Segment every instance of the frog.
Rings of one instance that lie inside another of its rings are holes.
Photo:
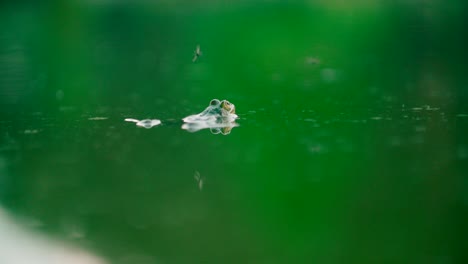
[[[184,123],[181,128],[193,133],[202,129],[209,128],[213,134],[220,134],[226,135],[230,133],[233,127],[239,126],[235,121],[238,117],[235,112],[235,105],[226,100],[213,99],[205,110],[198,114],[192,115],[183,119]]]
[[[213,122],[218,124],[225,122],[232,122],[239,117],[235,114],[235,105],[226,100],[221,101],[217,99],[210,100],[209,106],[203,111],[199,114],[191,115],[182,119],[185,123],[209,122]]]
[[[239,126],[235,121],[238,117],[235,112],[235,105],[226,100],[213,99],[210,102],[209,106],[199,114],[191,115],[182,119],[183,121],[182,129],[186,130],[190,132],[195,132],[204,129],[210,129],[211,133],[227,135],[231,132],[232,128]],[[149,119],[139,120],[131,118],[126,118],[125,121],[130,122],[134,122],[138,126],[148,129],[161,124],[161,120],[157,119]],[[165,120],[165,123],[174,123],[175,119]]]

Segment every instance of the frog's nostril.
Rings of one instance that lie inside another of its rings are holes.
[[[217,99],[213,99],[212,101],[211,99],[210,105],[215,106],[219,105],[220,103],[221,102]]]

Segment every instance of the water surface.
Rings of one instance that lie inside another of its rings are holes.
[[[362,1],[360,5],[317,4],[241,3],[230,6],[208,3],[171,6],[162,4],[115,4],[90,2],[54,5],[5,4],[0,13],[0,204],[6,218],[22,229],[86,251],[110,263],[462,263],[466,233],[468,154],[468,124],[466,58],[462,30],[464,4],[437,4],[423,7],[406,4],[392,5]],[[191,133],[182,129],[182,118],[203,111],[212,98],[225,99],[235,104],[238,124],[226,135],[205,129]],[[159,119],[162,123],[146,129],[124,119]],[[193,63],[193,53],[198,44],[203,54]],[[0,232],[0,245],[8,242]]]

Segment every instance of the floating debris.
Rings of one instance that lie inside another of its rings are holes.
[[[382,120],[383,118],[384,117],[375,116],[377,117],[372,117],[369,119],[376,120]]]
[[[91,117],[87,119],[89,120],[96,121],[101,120],[105,120],[109,118],[107,117]]]
[[[468,117],[468,114],[457,114],[456,117]]]
[[[197,44],[196,49],[194,52],[194,56],[192,60],[192,62],[198,61],[197,60],[202,54],[200,47],[200,45],[198,45]]]
[[[130,118],[126,118],[125,121],[129,122],[133,122],[136,123],[137,126],[147,128],[145,129],[149,129],[162,123],[161,122],[161,121],[157,119],[149,119],[139,120]]]

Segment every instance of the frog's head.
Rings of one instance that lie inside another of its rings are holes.
[[[235,106],[227,100],[223,100],[213,99],[205,110],[199,114],[188,116],[182,120],[186,123],[181,127],[192,132],[197,131],[201,129],[208,128],[212,129],[212,133],[221,133],[225,135],[230,133],[231,129],[238,125],[234,122],[238,117],[235,113]]]
[[[201,122],[199,121],[205,122],[211,120],[215,122],[230,122],[238,118],[235,112],[235,106],[226,100],[221,101],[217,99],[210,100],[210,105],[202,112],[196,115],[192,115],[183,119],[184,122]]]
[[[224,100],[220,102],[221,108],[227,112],[229,114],[235,114],[235,108],[234,104],[233,104],[226,100]]]

